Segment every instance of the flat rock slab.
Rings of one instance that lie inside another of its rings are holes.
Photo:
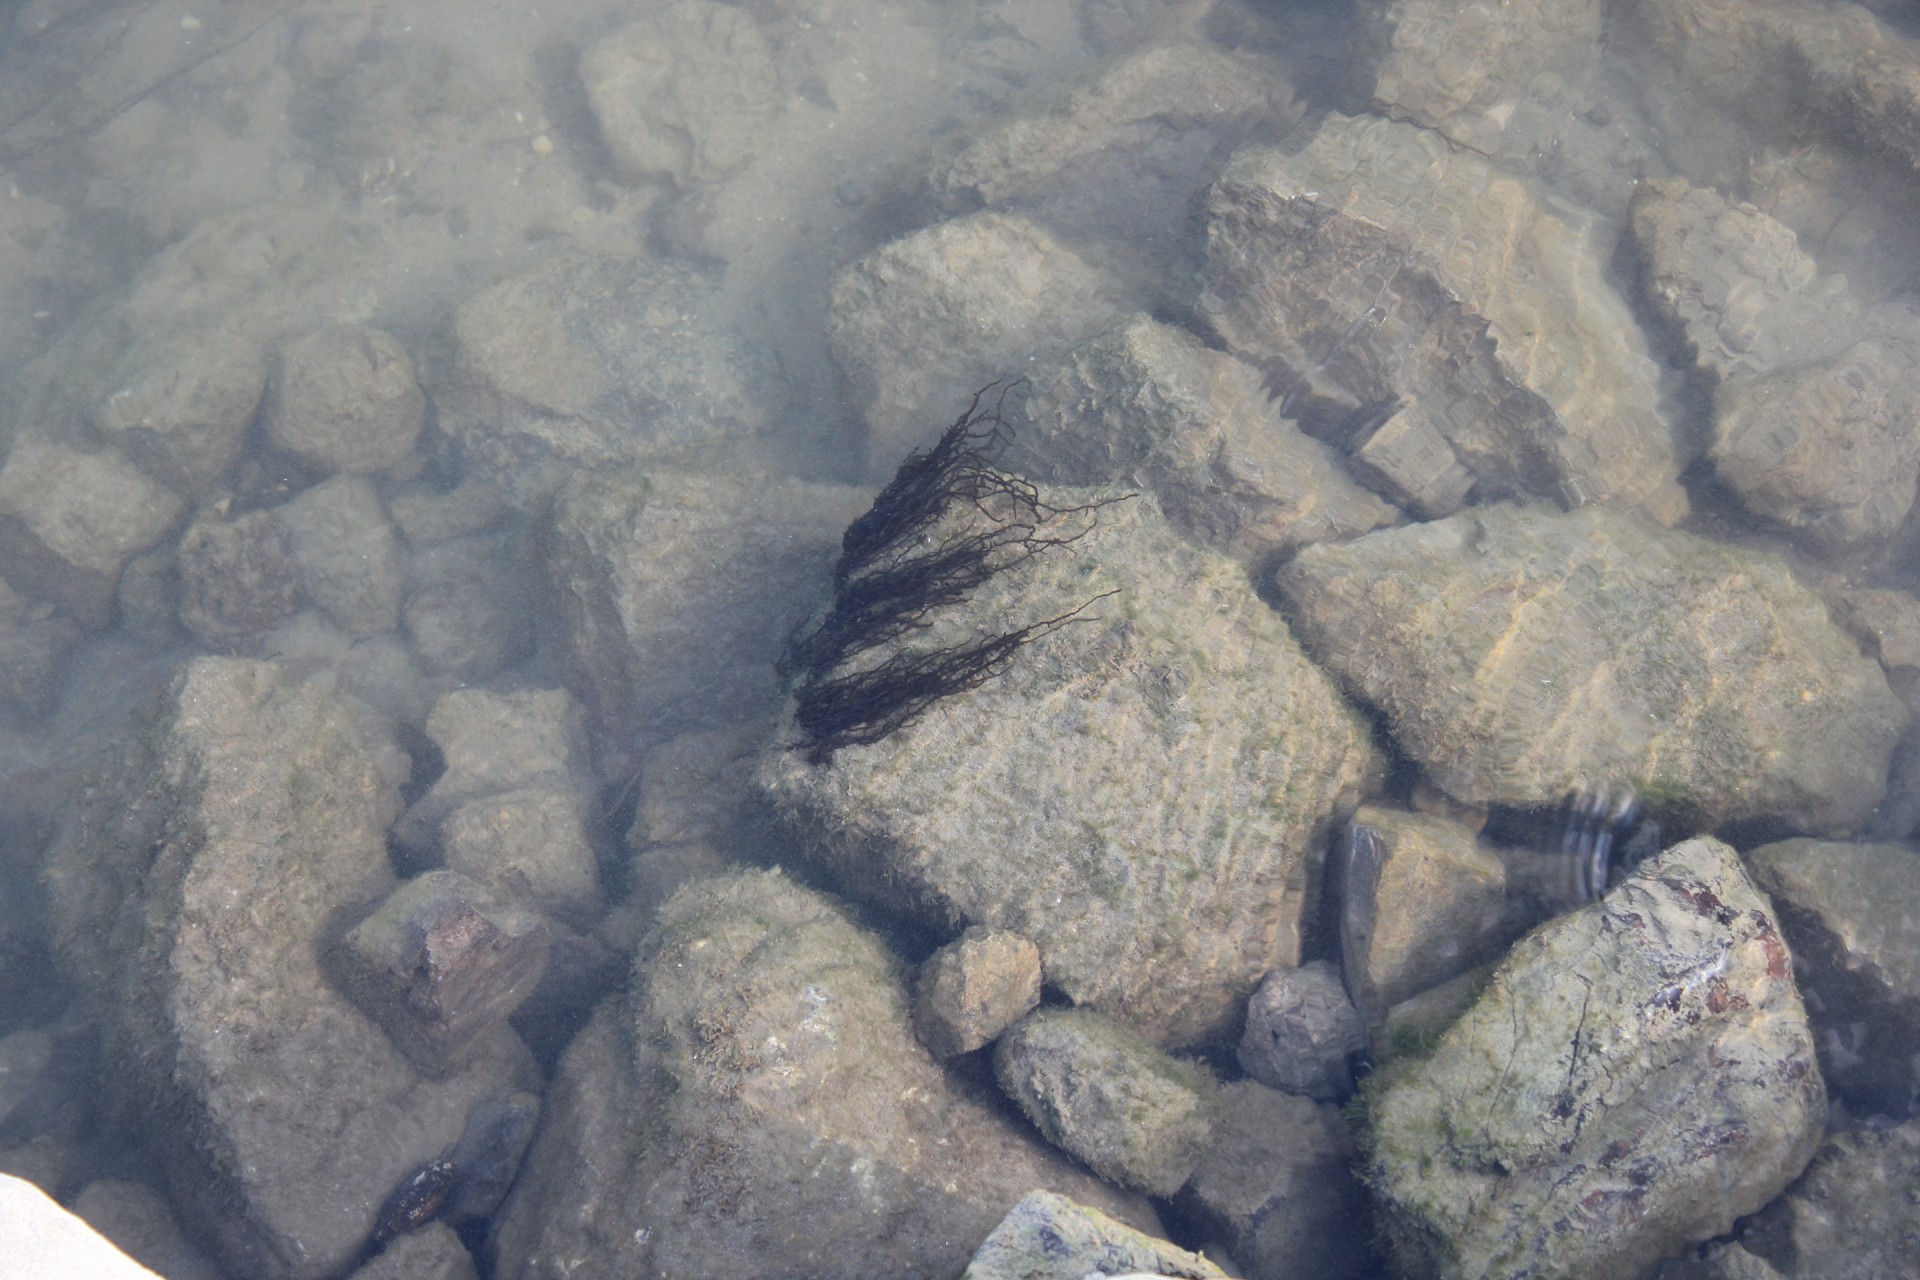
[[[1048,983],[1171,1047],[1235,1032],[1241,1005],[1265,972],[1298,962],[1300,914],[1310,858],[1335,815],[1352,806],[1376,756],[1366,723],[1295,643],[1281,617],[1259,599],[1241,565],[1178,537],[1145,494],[1102,507],[1085,536],[1007,567],[916,636],[916,645],[953,645],[1086,607],[1081,618],[1021,647],[1000,676],[936,703],[924,717],[872,745],[843,747],[823,766],[779,745],[762,758],[760,784],[822,862],[875,901],[956,934],[971,923],[1016,931],[1039,945]],[[1042,498],[1062,510],[1113,491],[1042,490]]]
[[[1728,1231],[1734,1219],[1766,1204],[1803,1170],[1823,1135],[1827,1099],[1788,953],[1767,907],[1730,846],[1698,838],[1649,861],[1600,902],[1544,925],[1517,944],[1479,999],[1443,1037],[1430,1057],[1391,1064],[1371,1092],[1371,1176],[1399,1262],[1407,1274],[1446,1277],[1634,1276],[1680,1248]]]
[[[1388,716],[1399,744],[1451,795],[1475,804],[1551,805],[1583,779],[1633,779],[1644,793],[1688,810],[1709,828],[1727,820],[1770,817],[1804,831],[1843,834],[1865,822],[1884,793],[1889,757],[1908,717],[1882,673],[1830,619],[1826,605],[1773,557],[1670,531],[1626,512],[1596,507],[1567,513],[1495,505],[1434,522],[1308,548],[1278,572],[1277,582],[1308,648]]]
[[[1611,245],[1593,224],[1547,208],[1533,188],[1432,132],[1386,119],[1331,116],[1296,150],[1253,145],[1240,151],[1206,197],[1208,285],[1199,305],[1232,350],[1293,383],[1286,398],[1337,392],[1351,403],[1374,407],[1400,401],[1431,424],[1482,482],[1573,502],[1607,500],[1641,508],[1670,524],[1687,510],[1671,428],[1656,410],[1656,368],[1630,310],[1604,274]]]

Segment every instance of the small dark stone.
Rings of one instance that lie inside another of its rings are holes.
[[[418,1229],[439,1217],[446,1206],[458,1178],[458,1168],[450,1157],[442,1156],[426,1163],[407,1176],[386,1199],[376,1221],[372,1241],[376,1248],[402,1234]]]

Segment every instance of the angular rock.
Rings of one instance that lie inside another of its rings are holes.
[[[136,1113],[167,1118],[142,1133],[184,1221],[232,1272],[277,1280],[316,1280],[342,1272],[359,1255],[383,1195],[405,1172],[454,1143],[475,1100],[519,1088],[533,1064],[511,1038],[466,1070],[439,1083],[420,1078],[376,1026],[334,990],[318,959],[334,923],[392,888],[384,834],[398,807],[380,750],[345,706],[311,685],[291,685],[274,664],[205,657],[190,664],[146,728],[126,741],[107,778],[78,803],[50,856],[47,884],[61,962],[100,1009],[114,1093]]]
[[[580,58],[579,74],[601,134],[620,174],[631,181],[666,175],[681,185],[712,182],[745,165],[760,150],[769,127],[781,108],[780,81],[766,37],[747,10],[706,0],[679,0],[592,44]]]
[[[348,1280],[477,1280],[478,1274],[472,1258],[456,1233],[444,1223],[430,1223],[422,1229],[405,1234],[385,1246],[378,1255],[351,1273]]]
[[[425,422],[427,403],[407,354],[396,339],[382,330],[361,326],[330,325],[314,329],[280,345],[265,426],[272,442],[327,473],[367,474],[392,468],[411,455]]]
[[[440,849],[447,866],[485,884],[506,897],[578,924],[589,922],[602,907],[595,854],[587,830],[590,816],[577,787],[543,782],[462,801],[440,823]]]
[[[651,461],[757,431],[769,421],[768,372],[732,334],[706,319],[715,293],[712,283],[692,271],[649,261],[559,255],[477,292],[461,303],[454,317],[454,367],[433,389],[439,425],[492,473],[514,501],[536,506],[567,473]]]
[[[1884,790],[1888,758],[1908,718],[1880,671],[1830,619],[1826,606],[1774,558],[1668,530],[1624,512],[1595,507],[1567,514],[1497,505],[1411,528],[1376,532],[1349,544],[1311,546],[1280,570],[1276,581],[1309,648],[1387,715],[1398,742],[1444,790],[1465,802],[1551,806],[1583,779],[1630,779],[1713,825],[1732,819],[1771,817],[1808,832],[1846,832],[1867,821]]]
[[[1368,1048],[1367,1029],[1342,980],[1340,971],[1326,961],[1314,961],[1295,969],[1277,970],[1266,977],[1248,1003],[1246,1025],[1236,1054],[1240,1067],[1256,1081],[1282,1091],[1324,1101],[1342,1101],[1353,1092],[1350,1058]]]
[[[1372,1145],[1368,1171],[1398,1263],[1407,1273],[1445,1277],[1632,1276],[1690,1244],[1727,1232],[1735,1219],[1762,1206],[1799,1175],[1822,1137],[1827,1100],[1786,947],[1733,850],[1716,840],[1687,841],[1644,864],[1600,902],[1550,922],[1518,942],[1479,998],[1423,1061],[1398,1060],[1370,1090]]]
[[[1083,1280],[1091,1274],[1179,1278],[1183,1280],[1226,1280],[1226,1274],[1202,1255],[1190,1253],[1053,1192],[1037,1190],[1022,1197],[976,1251],[963,1275],[963,1280]]]
[[[383,634],[397,627],[405,580],[405,565],[399,540],[372,484],[362,477],[342,476],[309,488],[273,512],[285,527],[304,597],[355,639]]]
[[[1350,460],[1356,476],[1408,511],[1425,519],[1436,519],[1460,510],[1476,481],[1428,416],[1397,407],[1376,427],[1362,434],[1352,442]]]
[[[694,474],[661,469],[578,474],[562,487],[553,504],[546,566],[591,714],[596,741],[610,756],[628,753],[636,739],[653,741],[692,729],[717,727],[764,716],[777,706],[778,687],[772,667],[790,633],[817,607],[844,529],[872,499],[869,491],[783,479]]]
[[[19,591],[62,604],[85,629],[101,629],[111,621],[115,588],[122,569],[135,554],[157,544],[182,514],[181,499],[154,483],[115,451],[82,452],[31,430],[17,433],[0,474],[0,554],[5,557],[7,581]]]
[[[1003,672],[970,690],[935,702],[923,717],[873,744],[845,747],[820,766],[782,743],[762,757],[761,784],[822,863],[887,908],[916,915],[949,935],[972,923],[1016,931],[1039,945],[1047,978],[1075,1002],[1125,1022],[1165,1047],[1232,1035],[1245,999],[1265,972],[1299,962],[1299,920],[1312,853],[1377,763],[1368,728],[1255,593],[1242,566],[1178,537],[1144,495],[1100,507],[1077,541],[1002,569],[962,603],[933,615],[915,643],[948,646],[1082,609],[1081,618],[1015,650]],[[1116,495],[1110,490],[1044,489],[1041,499],[1062,509]]]
[[[1233,146],[1258,126],[1281,136],[1298,120],[1301,110],[1273,60],[1178,39],[1139,48],[1102,67],[1095,76],[1028,108],[999,114],[967,137],[956,154],[934,166],[929,183],[957,212],[979,207],[1026,209],[1051,226],[1074,232],[1110,235],[1124,242],[1157,236],[1181,217],[1192,193],[1217,176]]]
[[[168,1280],[222,1280],[222,1271],[187,1240],[164,1197],[145,1184],[104,1177],[88,1184],[71,1202],[72,1212],[129,1256]]]
[[[1610,248],[1595,221],[1548,209],[1530,187],[1427,130],[1385,119],[1331,116],[1296,150],[1244,147],[1208,194],[1208,284],[1199,306],[1232,349],[1269,373],[1308,414],[1320,397],[1365,408],[1403,402],[1441,435],[1468,469],[1496,491],[1517,489],[1574,504],[1603,501],[1639,508],[1670,525],[1687,511],[1672,430],[1657,411],[1657,371],[1633,316],[1604,273]]]
[[[342,939],[338,961],[343,987],[424,1075],[442,1079],[466,1065],[481,1040],[502,1030],[509,1015],[532,993],[545,969],[550,933],[538,915],[501,902],[482,886],[453,870],[427,872],[402,886]]]
[[[273,511],[252,511],[230,520],[211,513],[196,520],[181,537],[177,559],[182,588],[180,622],[206,647],[239,652],[256,646],[261,636],[294,615],[300,604],[299,573],[292,556],[287,527]]]
[[[1012,933],[974,926],[928,958],[921,966],[915,990],[914,1021],[921,1040],[939,1058],[953,1057],[987,1045],[1040,1002],[1042,973],[1039,950],[1031,941]]]
[[[465,683],[481,681],[525,657],[534,648],[534,615],[538,602],[525,565],[523,540],[504,534],[463,536],[416,552],[409,560],[407,594],[402,606],[402,620],[422,667],[431,674],[452,676]]]
[[[1379,1262],[1373,1255],[1366,1191],[1353,1173],[1356,1153],[1353,1137],[1340,1109],[1242,1080],[1220,1086],[1213,1139],[1176,1204],[1208,1239],[1223,1243],[1247,1280],[1281,1280],[1304,1275],[1320,1280],[1359,1280],[1379,1274]]]
[[[567,1050],[527,1164],[496,1221],[490,1248],[496,1274],[595,1280],[641,1275],[687,1277],[935,1277],[956,1275],[974,1247],[1028,1190],[1047,1187],[1140,1224],[1152,1224],[1151,1214],[1049,1151],[987,1099],[944,1072],[913,1035],[898,961],[830,901],[774,872],[741,872],[687,886],[668,903],[634,959],[632,995],[607,1002]]]
[[[841,270],[831,281],[827,324],[835,358],[848,379],[869,431],[868,471],[885,476],[913,449],[929,443],[974,392],[998,380],[1024,373],[1030,360],[1050,358],[1112,326],[1120,317],[1118,283],[1036,222],[991,211],[948,221],[904,236]]]
[[[1903,844],[1853,844],[1791,839],[1763,846],[1747,855],[1754,879],[1772,898],[1793,951],[1797,979],[1805,994],[1820,1051],[1822,1072],[1832,1089],[1859,1112],[1906,1117],[1920,1100],[1920,880],[1920,853]]]
[[[1373,0],[1358,6],[1362,26],[1355,77],[1368,86],[1377,113],[1433,129],[1453,142],[1485,154],[1519,158],[1544,149],[1555,140],[1555,127],[1582,105],[1587,85],[1600,65],[1603,6],[1599,0],[1530,0],[1498,7],[1460,6],[1441,0]]]
[[[650,845],[675,845],[718,841],[737,822],[743,806],[753,793],[751,756],[765,743],[767,727],[757,723],[743,728],[686,733],[675,737],[648,752],[641,767],[637,787],[639,798],[632,826],[627,835],[628,846],[636,851]]]
[[[1350,537],[1393,521],[1394,509],[1353,484],[1328,449],[1278,416],[1254,369],[1229,355],[1207,349],[1189,334],[1138,314],[1067,354],[1057,367],[1037,373],[1024,406],[1025,421],[1006,457],[1011,466],[1054,483],[1147,485],[1171,522],[1195,540],[1258,566],[1271,556],[1320,539]]]
[[[1126,1028],[1090,1011],[1054,1008],[1035,1011],[1000,1037],[994,1052],[994,1072],[1001,1086],[1045,1137],[1109,1181],[1160,1196],[1170,1196],[1186,1183],[1212,1136],[1215,1082],[1203,1066],[1166,1055]]]
[[[1920,1174],[1920,1122],[1910,1121],[1897,1127],[1849,1129],[1833,1134],[1820,1149],[1802,1180],[1763,1213],[1755,1231],[1749,1232],[1749,1247],[1775,1263],[1791,1280],[1882,1280],[1915,1274],[1920,1268],[1920,1209],[1912,1190]]]
[[[211,490],[243,451],[246,433],[259,406],[267,384],[267,363],[257,346],[223,332],[168,332],[150,336],[127,351],[108,380],[108,389],[91,416],[92,424],[149,475],[184,494],[199,495]]]

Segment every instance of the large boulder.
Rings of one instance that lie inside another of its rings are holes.
[[[1543,926],[1517,944],[1476,1003],[1443,1035],[1430,1057],[1391,1064],[1371,1088],[1369,1172],[1398,1261],[1407,1274],[1443,1277],[1637,1276],[1667,1254],[1727,1231],[1736,1218],[1761,1208],[1801,1173],[1822,1138],[1828,1104],[1789,956],[1766,904],[1728,845],[1702,838],[1684,843],[1645,864],[1603,900]]]

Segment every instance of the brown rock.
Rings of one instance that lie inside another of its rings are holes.
[[[1041,956],[1034,943],[1016,934],[974,926],[924,961],[917,980],[914,1019],[919,1036],[936,1057],[949,1058],[988,1044],[1039,1003],[1041,988]]]

